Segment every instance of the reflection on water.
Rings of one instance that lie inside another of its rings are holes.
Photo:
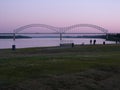
[[[13,44],[15,44],[17,48],[21,48],[32,47],[42,47],[55,46],[59,46],[60,42],[59,38],[32,38],[28,39],[17,39],[14,43],[12,39],[0,39],[0,46],[1,50],[3,48],[11,48]],[[65,38],[62,40],[71,41],[75,44],[79,44],[80,45],[84,43],[85,44],[90,44],[90,40],[94,40],[95,39],[90,39],[86,38],[88,39],[84,38]],[[108,44],[115,44],[115,42],[110,41],[106,41],[103,39],[96,39],[96,44],[103,44],[103,41],[107,42],[105,43]]]

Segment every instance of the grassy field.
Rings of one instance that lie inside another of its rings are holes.
[[[18,49],[15,51],[9,50],[11,49],[4,50],[0,50],[0,90],[120,90],[120,45],[89,45],[87,46],[76,46],[73,48],[62,48],[58,47],[38,48]]]

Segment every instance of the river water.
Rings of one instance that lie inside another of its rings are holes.
[[[27,39],[16,39],[14,43],[13,39],[0,39],[0,49],[5,49],[13,47],[12,46],[12,45],[16,45],[16,48],[22,48],[37,47],[42,47],[55,46],[59,46],[60,45],[60,41],[59,38],[31,38]],[[83,38],[64,38],[63,41],[66,42],[71,42],[77,45],[86,44],[84,45],[89,44],[90,44],[90,40],[96,40],[96,44],[103,44],[104,40],[106,44],[115,44],[115,42],[110,41],[106,41],[103,39],[97,39]]]

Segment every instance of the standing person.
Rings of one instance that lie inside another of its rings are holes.
[[[95,45],[96,44],[96,40],[95,39],[93,44]]]
[[[92,40],[90,40],[90,45],[92,45]]]

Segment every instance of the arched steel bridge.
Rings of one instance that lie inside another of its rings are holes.
[[[56,27],[44,24],[28,24],[30,25],[26,25],[16,29],[14,31],[15,34],[20,32],[21,31],[22,31],[28,28],[35,27],[41,27],[49,29],[55,31],[57,33],[66,33],[66,32],[75,28],[82,27],[89,27],[94,28],[102,32],[103,33],[108,33],[108,30],[99,26],[91,24],[78,24],[66,27]]]
[[[55,33],[61,34],[60,35],[60,40],[62,40],[62,34],[65,34],[66,32],[75,28],[82,27],[90,27],[98,30],[105,34],[109,33],[108,32],[108,30],[102,27],[96,25],[90,24],[78,24],[66,27],[56,27],[44,24],[28,24],[30,25],[26,25],[19,28],[15,29],[13,33],[14,33],[14,41],[15,39],[15,34],[19,33],[19,32],[24,30],[28,28],[35,27],[41,27],[49,29],[55,31]]]

